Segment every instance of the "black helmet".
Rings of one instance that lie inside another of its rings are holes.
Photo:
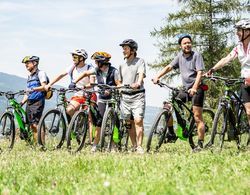
[[[24,57],[24,59],[22,61],[22,63],[31,62],[32,61],[36,61],[38,64],[39,60],[39,57],[37,56],[28,56]]]
[[[125,46],[126,45],[133,49],[135,49],[137,52],[138,48],[138,44],[132,39],[127,39],[123,41],[120,45],[121,46]]]
[[[184,34],[180,34],[178,37],[178,44],[180,45],[183,38],[189,38],[192,42],[192,39],[190,35],[185,33]]]

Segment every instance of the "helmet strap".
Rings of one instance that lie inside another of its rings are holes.
[[[242,29],[242,37],[241,42],[244,42],[250,35],[250,33],[248,34],[249,35],[244,38],[244,35],[245,29]]]

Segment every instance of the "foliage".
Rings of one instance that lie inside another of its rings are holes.
[[[179,1],[181,6],[179,11],[175,13],[171,13],[165,18],[166,23],[164,26],[151,32],[151,35],[158,38],[158,46],[160,50],[160,56],[158,61],[150,65],[151,68],[160,69],[168,64],[176,54],[179,49],[179,45],[177,43],[178,35],[182,33],[187,33],[192,36],[194,49],[202,53],[204,59],[206,70],[210,69],[214,65],[223,57],[227,55],[235,44],[234,38],[234,32],[233,26],[236,21],[240,18],[241,14],[247,10],[247,6],[250,2],[237,0],[186,0],[184,1]],[[219,72],[223,76],[234,77],[238,77],[240,72],[240,67],[239,62],[235,61],[228,67],[226,67]],[[177,73],[169,73],[166,78],[168,81],[173,79]],[[220,86],[208,95],[212,97],[220,91]]]

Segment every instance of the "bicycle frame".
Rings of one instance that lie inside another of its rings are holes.
[[[29,138],[32,137],[32,130],[31,132],[29,126],[27,123],[27,116],[25,111],[17,101],[16,102],[15,95],[24,95],[25,93],[25,91],[23,90],[20,91],[15,93],[9,92],[2,92],[2,94],[6,97],[8,101],[8,105],[6,109],[6,112],[9,112],[13,114],[14,116],[14,118],[17,123],[20,130],[20,132],[28,132]]]
[[[183,140],[187,140],[187,139],[193,131],[195,126],[195,122],[193,113],[191,109],[181,100],[177,98],[176,97],[180,90],[176,88],[174,88],[168,85],[163,83],[159,83],[160,86],[169,88],[172,92],[171,102],[166,102],[171,105],[171,108],[169,109],[169,113],[172,113],[173,109],[174,111],[176,116],[177,122],[177,135],[179,139]],[[183,107],[187,112],[188,113],[184,113],[183,111]]]

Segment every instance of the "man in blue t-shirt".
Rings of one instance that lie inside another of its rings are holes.
[[[184,101],[187,99],[192,101],[192,107],[195,121],[197,126],[198,132],[198,150],[203,147],[204,137],[205,131],[205,127],[202,116],[204,97],[204,92],[201,80],[204,68],[204,63],[201,54],[197,52],[192,50],[192,40],[190,35],[186,34],[183,34],[179,37],[178,42],[182,51],[179,52],[172,62],[163,69],[153,80],[154,84],[158,83],[159,79],[167,73],[174,69],[179,69],[182,81],[187,93],[178,94],[180,98]],[[169,139],[177,139],[173,130],[173,124],[167,124],[170,125],[169,130],[169,136],[168,134]]]
[[[27,121],[29,124],[33,132],[34,142],[37,143],[37,126],[42,115],[43,109],[44,111],[45,99],[44,87],[47,83],[47,77],[45,72],[38,69],[39,59],[39,57],[35,56],[26,56],[22,61],[25,65],[30,74],[28,77],[27,84],[27,88],[28,94],[24,96],[23,100],[21,101],[21,105],[27,103],[26,109],[27,117]],[[23,138],[27,138],[28,135],[20,135],[22,139]]]

